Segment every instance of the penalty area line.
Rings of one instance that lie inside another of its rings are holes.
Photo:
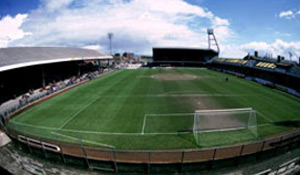
[[[15,122],[11,122],[20,126],[26,126],[31,128],[35,128],[43,130],[49,130],[53,132],[53,131],[58,132],[58,131],[67,132],[77,133],[88,134],[106,135],[115,135],[134,136],[151,135],[172,135],[183,134],[187,134],[191,132],[178,132],[160,133],[147,133],[141,134],[140,132],[136,133],[129,133],[123,132],[125,133],[115,132],[104,132],[80,130],[68,129],[63,129],[51,127],[39,126],[28,124],[21,123],[13,121]]]
[[[144,131],[143,135],[141,132],[137,133],[129,133],[123,132],[125,133],[113,132],[104,132],[80,130],[68,129],[63,129],[51,127],[39,126],[28,124],[20,123],[15,121],[11,122],[20,126],[27,126],[33,128],[48,130],[56,132],[60,131],[65,132],[80,133],[84,134],[88,134],[107,135],[118,135],[123,136],[121,135],[128,136],[134,136],[153,135],[173,135],[184,134],[188,134],[193,133],[188,131],[182,132],[168,132],[162,133],[164,132],[158,133],[153,132],[151,133],[145,133]],[[266,124],[260,124],[256,126],[258,127],[263,127],[273,125],[270,123],[264,123]],[[220,132],[220,129],[219,130]]]

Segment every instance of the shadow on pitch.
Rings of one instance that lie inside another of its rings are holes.
[[[286,121],[281,121],[272,123],[274,124],[274,125],[287,127],[300,128],[300,121],[296,121],[288,120]]]

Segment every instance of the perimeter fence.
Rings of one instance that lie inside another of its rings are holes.
[[[168,150],[123,150],[98,146],[96,147],[86,146],[82,141],[81,137],[63,138],[63,141],[43,138],[20,132],[10,128],[6,128],[7,132],[14,141],[23,149],[31,154],[39,156],[48,159],[69,164],[78,165],[92,170],[96,170],[114,172],[136,172],[145,173],[168,172],[185,172],[206,170],[226,166],[237,166],[246,162],[253,161],[257,161],[290,151],[295,148],[299,148],[300,144],[300,130],[294,130],[274,136],[255,142],[251,142],[243,144],[223,147],[219,147],[203,149],[190,149]]]

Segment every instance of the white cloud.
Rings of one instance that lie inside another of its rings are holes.
[[[33,33],[32,35],[10,43],[10,46],[22,45],[41,46],[66,46],[83,47],[87,45],[99,45],[106,51],[108,51],[108,45],[107,32],[114,32],[113,45],[114,51],[131,51],[139,53],[151,53],[152,46],[187,47],[207,47],[207,41],[206,30],[202,30],[208,27],[214,27],[216,36],[218,40],[223,41],[233,36],[233,32],[230,28],[230,24],[228,20],[214,15],[213,13],[201,7],[189,4],[182,0],[166,0],[162,1],[144,0],[134,0],[130,1],[116,0],[91,0],[66,0],[60,1],[48,0],[44,0],[42,5],[37,9],[31,12],[22,27],[24,31]],[[206,26],[201,23],[201,19],[210,20],[211,26]],[[199,26],[192,28],[189,23],[199,23]]]
[[[24,32],[21,28],[21,26],[26,19],[27,18],[27,14],[19,14],[14,17],[8,16],[6,16],[0,20],[0,47],[7,47],[9,43],[10,42],[14,40],[20,39],[26,36],[30,35],[30,33],[28,32]]]
[[[279,13],[279,17],[283,18],[287,18],[292,17],[294,13],[292,12],[294,11],[289,10],[287,11],[283,11]]]
[[[87,46],[83,46],[82,48],[87,49],[101,51],[104,49],[99,45],[85,45]]]
[[[278,32],[279,31],[275,32],[275,35],[281,37],[290,37],[293,36],[289,33],[286,33]]]
[[[140,6],[149,10],[150,11],[158,12],[159,13],[163,13],[167,14],[171,16],[177,15],[179,13],[187,14],[191,14],[196,15],[202,17],[213,17],[213,15],[212,14],[207,12],[202,8],[198,6],[194,6],[189,4],[186,2],[179,0],[165,0],[161,1],[145,0],[136,0],[132,2],[137,6]]]
[[[74,1],[75,0],[42,0],[43,5],[47,8],[44,9],[48,9],[51,13],[52,12],[55,10],[59,9],[63,7],[65,7],[70,4],[70,3]]]
[[[280,12],[278,16],[281,18],[290,19],[294,19],[300,15],[300,10],[296,11],[297,10],[286,10],[288,11],[284,11]]]
[[[252,43],[248,43],[241,46],[242,49],[247,50],[255,50],[268,52],[272,52],[273,48],[270,46],[271,45],[264,42],[250,42]]]
[[[300,42],[287,42],[280,39],[276,39],[273,43],[259,42],[252,42],[240,45],[228,45],[223,48],[222,56],[233,57],[240,58],[244,57],[247,53],[253,53],[254,51],[258,51],[260,56],[264,56],[266,54],[272,54],[274,58],[278,55],[285,56],[286,59],[290,59],[289,52],[293,54],[292,60],[297,61],[300,56]]]
[[[213,23],[215,26],[229,26],[230,24],[228,20],[227,19],[223,19],[219,17],[215,17]]]
[[[206,27],[213,27],[221,48],[221,56],[232,57],[243,57],[249,52],[257,50],[262,54],[267,53],[284,55],[288,59],[288,51],[294,54],[294,60],[296,55],[300,56],[300,42],[288,42],[278,39],[272,43],[260,42],[253,42],[240,45],[232,44],[228,44],[228,40],[237,36],[232,29],[228,20],[215,15],[210,11],[201,7],[189,4],[182,0],[166,0],[162,1],[144,0],[133,0],[129,1],[117,0],[65,0],[61,1],[51,0],[43,0],[38,9],[32,11],[28,14],[23,15],[19,14],[14,17],[6,16],[0,22],[0,47],[13,46],[56,46],[79,47],[104,51],[109,53],[109,41],[107,37],[107,32],[113,32],[114,36],[112,42],[114,52],[119,52],[128,51],[137,53],[148,54],[152,54],[152,47],[194,47],[207,48],[207,42]],[[278,16],[285,18],[291,14],[287,11]],[[286,36],[291,35],[277,32],[277,37]],[[296,14],[300,14],[300,10],[293,12],[292,15]],[[211,22],[208,26],[202,20]]]
[[[241,58],[245,56],[246,54],[247,56],[247,51],[243,49],[242,49],[240,45],[232,44],[225,44],[227,45],[222,45],[220,55],[220,57],[237,58]]]

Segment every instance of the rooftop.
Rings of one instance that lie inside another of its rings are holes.
[[[74,61],[92,59],[112,59],[112,57],[96,51],[87,49],[76,48],[56,47],[11,47],[7,48],[0,48],[0,72],[3,71],[17,68],[30,66],[44,64],[68,61]]]

